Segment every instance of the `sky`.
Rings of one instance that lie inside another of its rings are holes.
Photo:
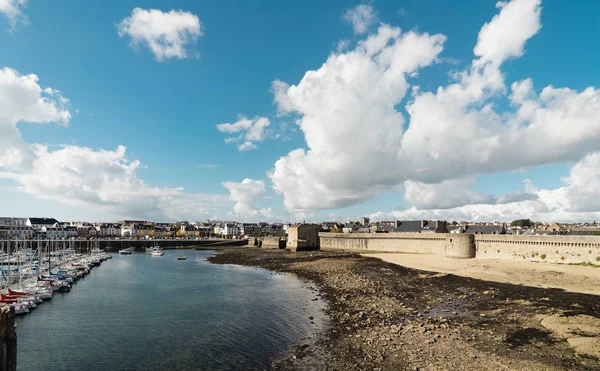
[[[422,0],[328,1],[285,1],[267,0],[203,2],[185,0],[56,1],[0,0],[0,216],[45,216],[65,220],[109,221],[130,218],[160,221],[218,219],[279,222],[371,219],[432,219],[482,221],[509,221],[521,218],[565,222],[600,220],[600,59],[600,32],[596,20],[600,4],[557,0],[467,1]]]

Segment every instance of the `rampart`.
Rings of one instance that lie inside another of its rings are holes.
[[[521,260],[556,263],[585,263],[600,264],[600,237],[592,236],[544,236],[488,235],[421,233],[388,233],[384,234],[354,233],[348,234],[319,232],[320,248],[326,250],[345,250],[367,252],[388,252],[435,255],[456,258],[477,258]]]
[[[325,250],[332,249],[386,252],[395,252],[421,254],[441,255],[445,256],[446,234],[428,233],[384,233],[380,234],[366,233],[324,233],[319,233],[320,243],[320,248]]]
[[[566,236],[562,235],[554,236],[547,236],[485,235],[475,235],[476,257],[481,258],[523,260],[556,263],[586,263],[600,264],[600,237],[594,236]]]

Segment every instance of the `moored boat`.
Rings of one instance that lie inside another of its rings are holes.
[[[163,256],[164,254],[164,250],[160,249],[156,249],[158,250],[153,250],[151,253],[152,256]]]
[[[177,260],[185,260],[188,258],[185,256],[179,256],[178,255]]]

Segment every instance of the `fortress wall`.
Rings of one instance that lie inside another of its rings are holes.
[[[438,255],[445,256],[446,234],[428,233],[384,233],[380,234],[366,233],[329,233],[319,232],[320,248],[324,250],[347,250],[377,252],[392,252],[422,254]]]
[[[387,233],[383,234],[361,233],[321,233],[319,235],[321,250],[340,250],[370,252],[385,252],[425,254],[458,258],[475,258],[513,260],[522,260],[555,263],[587,263],[600,264],[600,236],[537,236],[493,235],[479,234],[475,235],[461,234],[415,233]]]
[[[261,246],[263,248],[278,249],[280,248],[280,244],[281,238],[279,237],[263,237],[265,238],[261,238],[262,243]]]
[[[595,264],[600,264],[600,237],[594,236],[542,236],[492,235],[475,235],[476,255],[477,258],[523,260],[556,263],[582,263],[589,262]]]

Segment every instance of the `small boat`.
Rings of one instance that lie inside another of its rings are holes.
[[[121,249],[123,250],[119,250],[119,254],[122,255],[130,255],[132,253],[131,250],[127,249]]]
[[[15,309],[15,314],[18,315],[25,314],[29,313],[29,309],[25,305],[16,303],[15,304],[11,304]]]
[[[179,256],[178,255],[177,260],[185,260],[188,258],[185,256]]]
[[[151,253],[152,256],[163,256],[164,254],[164,250],[160,249],[156,250],[153,250]]]

